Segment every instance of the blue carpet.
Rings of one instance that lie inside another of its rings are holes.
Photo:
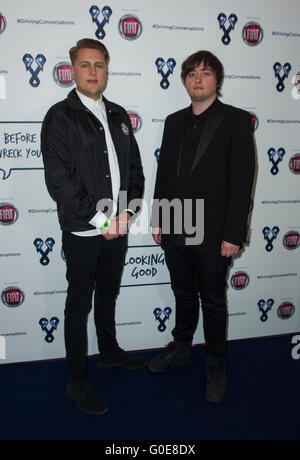
[[[108,413],[99,417],[85,415],[65,396],[66,378],[65,362],[61,360],[36,363],[25,363],[0,366],[1,397],[0,440],[7,440],[277,440],[300,440],[299,422],[300,406],[300,361],[292,358],[291,335],[286,336],[234,341],[228,343],[228,378],[229,386],[226,398],[219,406],[205,402],[205,379],[204,346],[194,347],[192,362],[184,367],[176,368],[164,374],[153,374],[147,368],[139,371],[127,371],[119,369],[98,370],[96,357],[89,358],[89,382],[105,400],[109,407]],[[156,351],[138,353],[148,360],[155,356]]]

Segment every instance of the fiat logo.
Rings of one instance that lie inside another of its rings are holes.
[[[133,40],[138,39],[142,32],[142,24],[140,20],[135,16],[129,15],[125,15],[120,19],[119,24],[119,31],[122,37],[127,40]]]

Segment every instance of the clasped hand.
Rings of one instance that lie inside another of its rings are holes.
[[[128,230],[128,224],[131,216],[128,212],[124,212],[119,215],[115,217],[111,220],[109,225],[108,228],[103,231],[102,232],[103,237],[107,240],[109,240],[116,239],[120,237],[124,237],[127,234]]]

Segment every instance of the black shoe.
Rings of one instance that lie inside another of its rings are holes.
[[[101,354],[98,363],[98,367],[103,368],[109,369],[115,367],[119,367],[130,370],[141,369],[147,366],[147,362],[142,358],[134,355],[130,353],[126,352],[120,348],[119,348],[113,352]]]
[[[184,346],[180,346],[177,342],[170,342],[167,346],[162,353],[150,361],[149,366],[148,364],[149,369],[153,372],[163,372],[174,367],[184,365],[190,362],[191,350],[189,344],[184,344]]]
[[[224,358],[217,358],[207,357],[207,377],[206,396],[206,400],[213,403],[220,403],[224,398],[227,388],[227,376],[225,360]]]
[[[108,408],[104,401],[98,395],[88,384],[85,379],[69,379],[67,389],[67,394],[69,398],[75,402],[80,410],[90,415],[101,415],[107,412]]]

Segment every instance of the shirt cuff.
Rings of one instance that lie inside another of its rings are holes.
[[[109,223],[110,221],[108,217],[103,213],[99,210],[95,216],[89,221],[89,225],[90,224],[96,228],[100,228],[100,229],[104,226],[106,222]]]

